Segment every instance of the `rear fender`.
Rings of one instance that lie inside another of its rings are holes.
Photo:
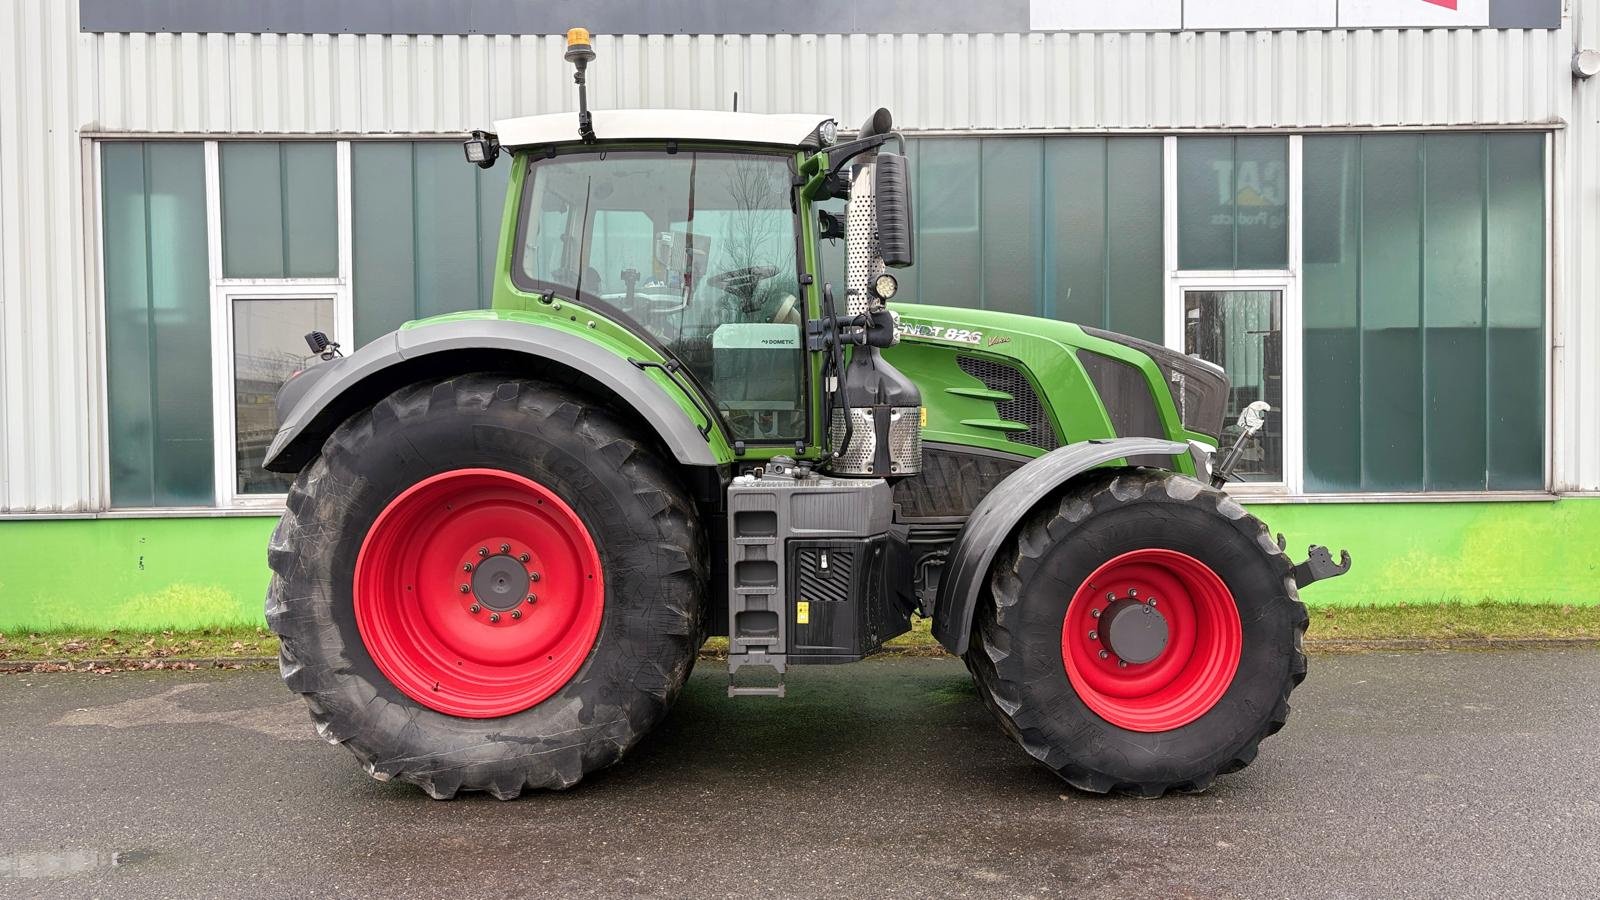
[[[959,656],[967,651],[975,608],[996,554],[1017,526],[1039,503],[1074,478],[1091,469],[1118,460],[1149,455],[1172,456],[1194,455],[1195,469],[1202,479],[1207,478],[1209,452],[1196,445],[1152,438],[1130,437],[1079,442],[1057,449],[1024,464],[988,493],[973,511],[948,554],[935,605],[932,633],[946,649]]]
[[[543,325],[500,319],[480,318],[443,322],[393,332],[364,346],[350,356],[319,364],[287,383],[280,395],[280,428],[266,454],[263,468],[278,472],[295,473],[316,456],[327,436],[346,418],[422,375],[451,371],[449,367],[426,365],[431,358],[442,363],[450,356],[472,353],[525,358],[530,371],[552,367],[598,386],[614,396],[618,405],[640,416],[679,463],[696,466],[718,465],[707,435],[715,433],[711,422],[696,422],[644,368],[582,336]],[[470,361],[462,371],[472,371]]]

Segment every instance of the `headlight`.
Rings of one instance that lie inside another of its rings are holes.
[[[894,276],[888,273],[879,274],[872,282],[871,287],[872,293],[879,299],[887,301],[893,297],[897,291],[897,281]]]

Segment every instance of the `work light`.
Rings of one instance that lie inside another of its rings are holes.
[[[473,131],[470,138],[462,143],[467,161],[485,169],[493,166],[500,152],[500,145],[497,135],[483,131]]]

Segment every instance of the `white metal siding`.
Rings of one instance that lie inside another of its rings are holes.
[[[879,104],[892,108],[903,128],[921,130],[1023,129],[1163,131],[1219,127],[1288,129],[1573,124],[1557,138],[1557,338],[1566,367],[1557,369],[1556,468],[1559,486],[1600,491],[1600,253],[1600,84],[1573,83],[1567,66],[1574,46],[1600,47],[1600,0],[1574,0],[1573,24],[1559,31],[1490,29],[1099,34],[600,36],[591,82],[595,106],[732,108],[761,112],[831,111],[851,126]],[[100,501],[103,458],[98,292],[92,275],[94,223],[85,224],[81,133],[430,133],[479,128],[497,117],[571,110],[576,101],[558,37],[78,33],[75,1],[15,0],[0,11],[0,511],[93,509]]]
[[[50,510],[79,508],[97,492],[92,398],[99,394],[93,308],[84,287],[82,173],[75,111],[77,4],[52,0],[17,0],[0,7],[0,510]]]
[[[837,112],[848,127],[881,105],[890,107],[906,129],[1012,129],[1155,130],[1224,127],[1294,128],[1547,123],[1559,120],[1567,101],[1569,38],[1555,30],[1412,30],[1342,31],[896,35],[598,36],[591,82],[595,107],[730,109],[736,91],[746,112]],[[575,109],[575,95],[561,37],[548,36],[82,34],[77,37],[82,72],[77,121],[87,130],[149,132],[450,132],[485,126],[491,119]]]
[[[1600,490],[1600,79],[1572,80],[1570,90],[1569,129],[1558,139],[1558,177],[1554,200],[1557,235],[1555,269],[1557,303],[1552,327],[1557,372],[1554,455],[1562,487],[1578,490]],[[1600,0],[1573,0],[1568,49],[1600,49]]]

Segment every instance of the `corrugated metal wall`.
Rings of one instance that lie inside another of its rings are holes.
[[[593,84],[595,106],[731,108],[735,91],[744,111],[833,111],[852,124],[878,105],[890,106],[904,128],[923,130],[1019,129],[1158,131],[1214,127],[1345,128],[1573,123],[1557,140],[1562,179],[1557,203],[1566,236],[1556,268],[1564,302],[1555,321],[1567,366],[1560,383],[1556,449],[1564,486],[1600,489],[1600,282],[1600,258],[1588,251],[1600,235],[1600,84],[1573,83],[1567,70],[1576,34],[1584,47],[1600,47],[1600,0],[1574,0],[1574,26],[1560,31],[1424,30],[1110,34],[599,36]],[[97,294],[85,268],[85,215],[80,132],[428,133],[480,127],[496,117],[572,109],[575,100],[558,37],[450,36],[79,34],[74,1],[11,0],[0,18],[0,510],[91,510],[98,502],[102,449]]]
[[[81,508],[97,491],[97,444],[98,346],[90,291],[85,291],[82,174],[77,127],[77,4],[52,0],[12,0],[0,6],[0,510],[49,510]]]
[[[761,112],[826,111],[854,124],[879,105],[891,107],[902,126],[919,129],[1149,129],[1549,123],[1566,107],[1568,40],[1561,31],[1478,30],[889,35],[599,36],[591,84],[596,107],[730,108],[737,91],[741,110]],[[493,118],[574,109],[575,97],[560,37],[320,35],[81,34],[79,120],[87,129],[112,131],[429,132],[479,128]]]
[[[1558,179],[1554,202],[1559,240],[1556,246],[1555,270],[1557,303],[1554,318],[1555,367],[1557,372],[1554,453],[1565,488],[1600,491],[1600,76],[1583,81],[1572,80],[1570,91],[1569,128],[1558,137]],[[1572,49],[1600,49],[1600,0],[1573,0],[1569,40]]]

